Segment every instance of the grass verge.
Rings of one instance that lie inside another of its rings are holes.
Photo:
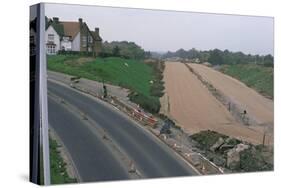
[[[70,178],[66,170],[66,164],[63,160],[63,159],[60,155],[58,148],[59,147],[56,141],[50,138],[49,142],[50,146],[50,162],[51,184],[59,184],[72,183],[76,183],[77,181],[76,179],[72,178]]]
[[[145,63],[141,60],[130,59],[126,59],[118,57],[114,57],[98,58],[94,59],[77,55],[56,55],[52,56],[48,56],[48,61],[47,65],[49,70],[65,73],[70,75],[77,76],[101,82],[103,81],[107,83],[120,86],[126,88],[130,89],[131,93],[129,97],[133,102],[137,103],[143,108],[148,111],[152,113],[158,113],[160,106],[159,97],[163,96],[162,95],[163,85],[160,80],[162,79],[161,74],[158,70],[159,65],[154,66],[153,64],[149,63]]]

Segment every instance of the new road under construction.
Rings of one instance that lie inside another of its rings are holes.
[[[168,116],[175,120],[179,126],[183,128],[187,133],[192,134],[197,133],[203,130],[210,130],[245,141],[255,144],[273,145],[273,101],[261,95],[241,82],[231,77],[204,65],[185,62],[166,62],[166,67],[164,72],[165,92],[164,98],[162,98],[162,107],[167,109],[160,109]]]
[[[128,105],[121,105],[116,102],[123,103],[122,100],[126,100],[126,96],[122,99],[122,94],[117,87],[115,91],[119,93],[120,101],[113,98],[107,101],[101,99],[104,98],[99,95],[100,90],[96,90],[95,95],[91,90],[94,87],[86,87],[90,89],[86,90],[76,84],[66,75],[60,75],[49,73],[48,82],[48,94],[49,124],[51,128],[59,138],[59,142],[64,146],[71,164],[75,172],[77,180],[81,182],[112,180],[117,180],[168,177],[197,175],[201,173],[171,147],[163,142],[161,139],[143,126],[153,127],[157,120],[150,115],[138,110],[134,104]],[[107,86],[109,90],[115,90]]]
[[[80,182],[168,177],[226,173],[231,172],[233,164],[237,167],[240,156],[238,150],[244,150],[260,144],[273,146],[273,101],[263,96],[239,81],[204,65],[182,62],[165,62],[164,78],[165,86],[165,95],[160,99],[161,103],[160,114],[150,114],[142,109],[128,98],[130,91],[121,87],[50,71],[48,73],[48,91],[49,123],[51,130],[65,150],[67,163],[71,166],[76,179]],[[193,136],[203,131],[209,131],[213,134],[219,133],[221,137],[209,147],[208,152],[202,150],[198,145]],[[215,153],[221,147],[227,153],[225,157],[220,156]],[[229,141],[233,141],[232,137],[240,141],[233,145],[229,145]],[[269,167],[271,168],[271,159],[269,159]]]

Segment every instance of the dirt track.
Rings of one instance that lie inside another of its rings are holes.
[[[230,113],[209,91],[184,64],[175,62],[168,62],[165,69],[164,78],[166,90],[169,100],[169,115],[173,117],[183,128],[186,131],[190,133],[195,133],[206,129],[212,130],[231,136],[254,143],[261,143],[263,134],[261,131],[249,128],[236,122]]]

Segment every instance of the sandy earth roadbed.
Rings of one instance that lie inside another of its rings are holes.
[[[239,102],[247,111],[247,113],[255,118],[259,124],[269,124],[273,125],[273,118],[274,115],[273,110],[273,100],[266,98],[254,90],[248,87],[243,83],[227,75],[206,66],[198,64],[189,64],[193,69],[195,71],[200,74],[203,78],[210,83],[217,89],[224,93],[227,96],[235,101]]]
[[[174,118],[185,131],[191,134],[204,130],[212,130],[230,136],[257,144],[262,143],[263,133],[260,129],[255,129],[242,125],[235,120],[230,113],[212,94],[201,82],[183,63],[175,62],[166,62],[166,67],[164,72],[165,90],[169,100],[169,115]],[[271,141],[267,140],[267,144]]]

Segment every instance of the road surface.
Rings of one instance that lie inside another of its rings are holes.
[[[73,161],[80,177],[82,182],[95,181],[116,180],[120,180],[125,179],[129,177],[125,167],[123,167],[120,161],[114,157],[112,153],[101,140],[99,135],[94,134],[77,115],[71,113],[64,107],[59,103],[53,99],[49,97],[48,99],[49,119],[49,124],[55,131],[63,142]]]
[[[230,113],[209,91],[201,82],[183,63],[175,62],[167,62],[164,73],[165,89],[169,99],[169,113],[183,128],[183,129],[192,134],[204,130],[212,130],[230,136],[257,144],[262,142],[263,133],[256,130],[251,129],[236,122]]]
[[[136,167],[143,177],[150,178],[197,175],[197,172],[170,148],[141,127],[122,113],[108,104],[92,97],[84,95],[72,89],[53,82],[48,81],[48,91],[53,94],[62,98],[66,101],[80,110],[96,122],[96,126],[102,128],[110,137],[134,163]],[[107,177],[107,173],[109,179],[128,179],[124,171],[117,161],[111,158],[110,152],[105,150],[100,141],[94,135],[89,132],[80,119],[75,119],[74,115],[58,106],[63,104],[56,104],[49,99],[49,120],[51,124],[71,155],[79,173],[83,181],[95,181],[98,179],[103,180]],[[101,177],[98,172],[102,173]]]

